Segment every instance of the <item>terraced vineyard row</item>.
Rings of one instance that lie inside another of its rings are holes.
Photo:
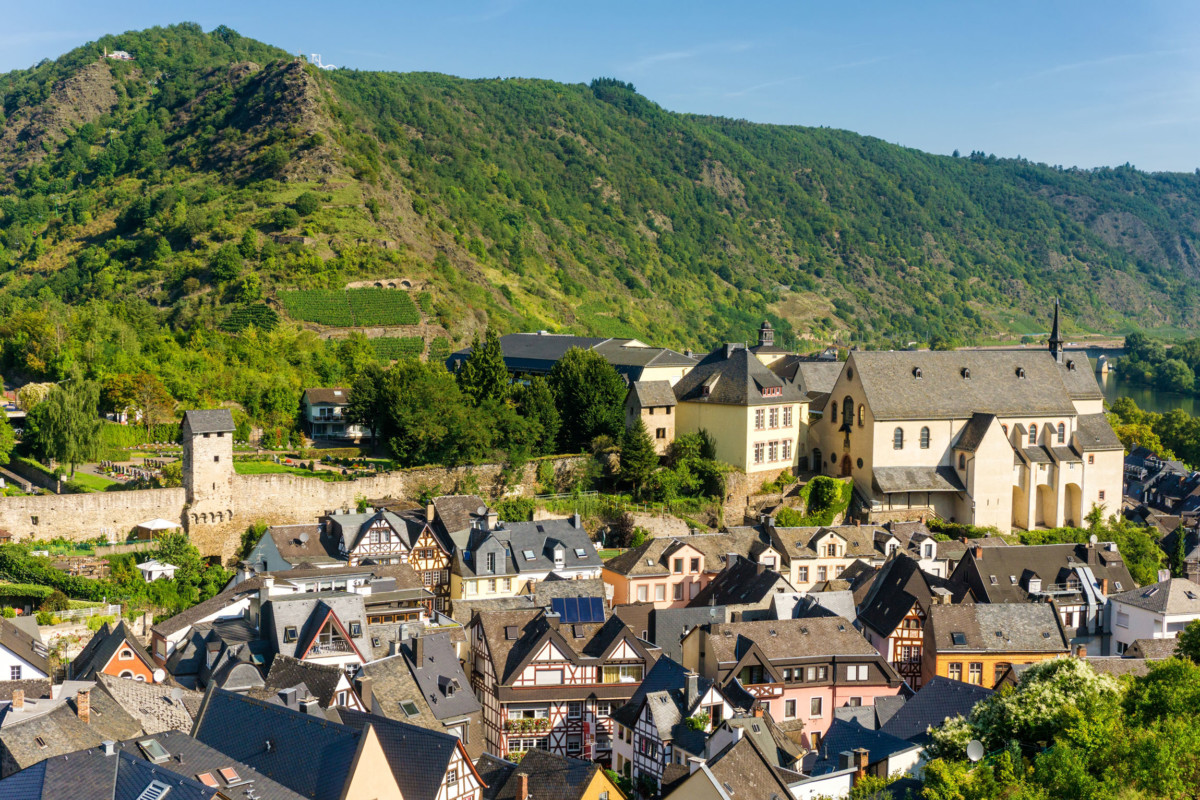
[[[419,357],[424,349],[424,340],[420,337],[381,337],[370,340],[382,360],[395,360]]]
[[[296,290],[279,292],[280,300],[291,317],[298,320],[336,327],[401,325],[412,325],[420,322],[420,315],[415,304],[406,292],[395,290],[367,288],[343,290]]]

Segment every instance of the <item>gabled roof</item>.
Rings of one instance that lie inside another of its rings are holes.
[[[881,493],[887,494],[909,492],[940,492],[945,493],[966,492],[965,487],[954,468],[946,466],[911,466],[883,467],[874,467],[873,474],[874,484]]]
[[[401,658],[408,670],[422,701],[434,718],[440,721],[456,719],[480,712],[481,707],[473,692],[448,634],[431,633],[408,639],[402,647]],[[393,713],[384,715],[400,719],[399,715]]]
[[[603,563],[583,526],[577,527],[573,518],[521,522],[508,522],[490,531],[472,530],[468,547],[456,553],[454,568],[458,574],[468,577],[499,575],[513,575],[531,572],[550,572],[558,570],[554,560],[554,549],[560,546],[565,554],[562,570],[586,570],[599,569]],[[478,554],[486,553],[489,548],[498,555],[495,573],[488,572],[485,559]]]
[[[736,563],[727,566],[689,602],[689,606],[760,604],[769,600],[776,591],[795,591],[782,574],[739,556]]]
[[[750,798],[757,800],[788,800],[791,796],[787,786],[776,772],[771,763],[750,737],[742,737],[711,758],[704,767],[705,774],[716,780],[718,788],[735,800]]]
[[[348,402],[349,396],[349,390],[342,387],[331,387],[329,388],[311,388],[305,389],[303,397],[306,404],[311,405],[321,404],[340,405],[344,405]]]
[[[254,796],[260,800],[301,800],[301,795],[270,778],[244,762],[238,761],[216,748],[207,745],[193,738],[185,732],[170,730],[147,737],[138,737],[120,743],[116,746],[124,753],[150,761],[149,755],[138,743],[152,737],[169,755],[170,759],[164,764],[198,781],[200,775],[207,774],[224,796],[241,799],[245,796],[246,789],[251,788]],[[231,769],[236,777],[229,781],[220,771]]]
[[[670,407],[675,406],[677,402],[670,382],[665,380],[658,380],[654,381],[635,381],[631,384],[629,392],[637,401],[640,408],[661,407]]]
[[[48,651],[43,643],[9,619],[0,617],[0,646],[37,669],[45,675],[49,674]]]
[[[878,657],[879,653],[848,620],[840,617],[817,617],[804,619],[782,620],[768,620],[714,624],[710,628],[709,647],[713,656],[722,664],[738,661],[747,642],[755,642],[765,656],[773,661],[827,655]]]
[[[814,775],[825,774],[839,770],[839,757],[842,752],[863,748],[869,751],[868,764],[876,764],[892,756],[917,747],[914,743],[883,732],[867,729],[857,722],[835,718],[821,741],[816,758],[808,770]]]
[[[191,735],[199,741],[249,766],[298,793],[314,800],[340,800],[353,769],[361,744],[362,731],[277,704],[209,687]]]
[[[802,755],[802,748],[776,724],[770,714],[766,712],[762,717],[739,713],[721,722],[722,727],[742,730],[745,737],[753,739],[759,750],[773,767],[784,769],[792,769],[796,767],[796,762]]]
[[[481,793],[481,800],[495,800],[497,794],[503,787],[508,778],[517,768],[517,764],[485,752],[475,762],[475,770],[485,785]]]
[[[1146,638],[1135,640],[1126,651],[1126,655],[1131,658],[1152,659],[1163,659],[1171,657],[1177,653],[1178,640],[1174,638],[1168,639],[1156,639]]]
[[[1162,582],[1110,596],[1110,600],[1149,611],[1169,615],[1195,615],[1200,618],[1200,585],[1183,578],[1173,578]]]
[[[216,433],[231,433],[236,429],[229,409],[223,408],[222,409],[200,410],[189,410],[184,412],[183,423],[183,428],[193,434]]]
[[[727,344],[714,350],[706,356],[673,386],[675,396],[679,402],[691,402],[747,406],[806,402],[806,398],[795,385],[775,374],[744,346]],[[764,397],[764,388],[770,392]]]
[[[26,700],[22,712],[7,706],[0,718],[0,743],[17,767],[25,767],[47,758],[97,746],[106,739],[119,740],[138,735],[141,731],[139,724],[122,709],[113,698],[101,691],[95,691],[93,682],[67,682],[61,685],[58,699]],[[78,690],[88,690],[91,713],[87,724],[78,718]]]
[[[1079,415],[1077,422],[1077,429],[1075,435],[1084,451],[1123,451],[1123,446],[1113,430],[1107,418],[1104,414]]]
[[[952,605],[934,605],[929,610],[925,641],[932,640],[939,656],[957,652],[1030,653],[1068,653],[1069,640],[1054,605],[1047,603],[987,603]]]
[[[278,690],[294,687],[302,683],[308,688],[310,693],[320,704],[323,709],[335,705],[337,688],[345,672],[336,664],[324,664],[309,662],[281,653],[273,659],[263,687],[268,690]]]
[[[369,725],[374,729],[403,798],[436,798],[445,780],[446,774],[456,752],[473,769],[470,759],[458,738],[448,733],[442,733],[394,719],[344,708],[338,710],[344,725],[360,732]]]
[[[916,603],[925,612],[932,603],[932,588],[943,588],[948,590],[955,601],[961,600],[967,592],[967,587],[926,573],[920,568],[919,563],[906,554],[900,553],[885,563],[876,577],[859,610],[858,620],[881,636],[890,636]]]
[[[599,764],[535,749],[526,752],[519,765],[493,767],[489,773],[495,781],[495,785],[490,785],[484,796],[490,800],[525,800],[518,793],[521,780],[520,776],[527,776],[528,797],[534,800],[581,800],[600,768]]]
[[[803,393],[828,393],[832,391],[844,366],[844,362],[834,361],[812,361],[809,356],[787,355],[771,364],[770,369],[781,377],[797,385]]]
[[[994,693],[992,689],[939,676],[935,676],[930,680],[881,726],[882,732],[914,743],[923,744],[928,740],[928,728],[941,726],[946,720],[958,716],[969,717],[974,706]]]
[[[90,746],[74,752],[53,756],[8,777],[0,782],[0,797],[11,800],[137,800],[155,782],[170,787],[170,800],[208,800],[216,795],[218,789],[205,786],[190,776],[144,760],[120,749],[107,756],[100,746]]]
[[[976,558],[970,541],[966,553],[950,578],[968,583],[978,599],[991,603],[1027,603],[1032,596],[1020,578],[1028,569],[1040,577],[1043,591],[1053,586],[1063,586],[1073,579],[1078,579],[1083,568],[1090,570],[1096,582],[1108,580],[1109,592],[1121,592],[1136,586],[1115,544],[1101,543],[1094,546],[1085,544],[1012,545],[1004,547],[985,547]]]
[[[235,603],[249,595],[256,594],[262,586],[263,576],[255,576],[245,581],[228,586],[218,594],[189,608],[184,611],[154,625],[151,631],[165,637],[190,627],[211,615],[219,614],[221,610]]]
[[[470,529],[472,524],[472,517],[480,507],[486,507],[487,503],[481,497],[474,495],[446,495],[433,498],[432,503],[435,509],[436,521],[447,535],[458,533]]]
[[[976,413],[989,413],[1001,416],[1075,416],[1075,407],[1055,358],[1047,350],[964,350],[960,351],[855,351],[847,363],[854,367],[876,421],[919,419],[968,419]]]
[[[128,646],[150,671],[156,669],[157,665],[126,625],[125,621],[121,620],[113,628],[106,622],[70,664],[70,676],[76,680],[93,679],[95,675],[104,669],[112,658],[124,646]]]
[[[650,668],[630,701],[614,711],[613,718],[626,727],[634,728],[644,706],[648,706],[660,741],[674,741],[689,753],[702,754],[707,735],[699,731],[692,731],[684,721],[694,714],[700,700],[715,683],[710,679],[696,676],[697,692],[690,706],[687,697],[687,683],[689,671],[679,663],[663,656]]]
[[[310,649],[317,635],[326,624],[333,624],[364,660],[369,660],[370,646],[366,634],[366,616],[363,595],[341,591],[310,592],[273,596],[261,609],[261,636],[270,643],[273,651],[302,658]],[[355,621],[362,623],[360,636],[350,637],[349,624]],[[295,628],[297,635],[294,641],[287,641],[288,628]]]
[[[104,674],[97,674],[96,679],[100,687],[136,721],[146,735],[154,735],[167,731],[190,731],[203,697],[202,693],[164,684],[153,684],[129,678],[122,678]]]
[[[979,447],[988,430],[996,420],[996,415],[988,413],[974,413],[963,428],[954,446],[955,449],[973,452]]]

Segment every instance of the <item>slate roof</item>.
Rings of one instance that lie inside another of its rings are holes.
[[[164,684],[154,684],[100,673],[96,678],[99,686],[115,700],[141,727],[145,734],[154,735],[167,731],[190,731],[203,697],[202,693]]]
[[[974,413],[960,432],[960,435],[953,448],[973,453],[978,448],[988,430],[997,418],[994,414],[984,413]]]
[[[914,743],[889,734],[884,731],[876,731],[865,728],[856,721],[851,721],[835,718],[821,741],[816,758],[808,769],[812,775],[822,775],[837,771],[839,767],[839,756],[843,752],[864,748],[869,751],[868,764],[876,764],[894,755],[918,747]]]
[[[0,743],[18,766],[25,767],[47,758],[97,746],[105,740],[120,740],[139,735],[142,728],[111,697],[101,691],[91,690],[89,695],[90,715],[87,724],[78,718],[77,689],[95,687],[93,682],[68,682],[63,684],[58,700],[44,699],[32,704],[27,698],[24,711],[18,712],[8,706],[0,719]],[[36,743],[39,738],[45,743],[45,748]]]
[[[192,434],[215,433],[226,432],[231,433],[236,429],[229,409],[196,410],[184,411],[183,424]]]
[[[710,629],[709,645],[711,654],[721,663],[736,662],[746,646],[742,640],[753,641],[768,659],[773,661],[824,655],[861,656],[879,656],[878,652],[848,620],[837,616],[789,620],[768,620],[714,624]]]
[[[114,627],[106,621],[89,641],[82,651],[70,663],[70,675],[72,679],[79,680],[94,679],[95,675],[105,667],[122,646],[127,644],[149,669],[153,670],[158,666],[127,626],[124,620],[120,620]]]
[[[797,766],[796,762],[803,755],[802,748],[779,727],[768,713],[761,717],[744,714],[738,714],[723,721],[722,727],[742,729],[744,737],[752,739],[760,751],[772,766],[783,769],[791,769]]]
[[[807,560],[823,558],[817,551],[817,541],[831,531],[845,540],[845,557],[872,560],[881,560],[887,557],[886,545],[893,536],[901,549],[907,548],[912,536],[906,531],[898,530],[894,533],[883,527],[870,525],[842,525],[834,526],[773,527],[769,530],[772,544],[789,562],[796,559]]]
[[[946,541],[940,541],[936,543],[936,559],[948,559],[956,561],[962,558],[969,547],[976,545],[983,547],[1008,547],[1008,541],[1000,537],[982,537],[964,541],[957,539]]]
[[[820,616],[838,616],[853,620],[856,616],[856,608],[853,593],[848,590],[837,590],[833,591],[800,593],[785,593],[773,595],[772,602],[775,619],[796,619]]]
[[[884,564],[859,609],[858,620],[882,636],[889,636],[903,620],[915,603],[926,611],[932,603],[932,588],[944,588],[950,591],[954,600],[959,601],[968,592],[964,584],[955,584],[924,572],[917,561],[902,552]]]
[[[959,716],[967,718],[974,706],[994,693],[992,689],[935,675],[880,727],[884,733],[921,745],[928,741],[927,728],[941,726],[946,720]]]
[[[418,663],[418,640],[410,637],[402,647],[401,658],[406,666],[415,685],[419,696],[434,718],[440,721],[452,720],[481,712],[481,707],[473,692],[448,634],[428,633],[420,637],[420,647],[422,658]],[[396,714],[385,714],[390,717],[399,718]]]
[[[725,345],[714,350],[706,356],[689,372],[676,383],[673,390],[678,401],[747,406],[806,402],[806,398],[794,384],[779,377],[742,345]],[[763,397],[763,388],[777,389],[779,394]]]
[[[0,646],[8,650],[40,671],[44,674],[49,674],[48,652],[45,646],[39,639],[32,636],[11,620],[0,616]]]
[[[855,367],[873,416],[878,421],[917,419],[968,419],[976,413],[990,413],[999,416],[1075,416],[1075,407],[1059,366],[1048,350],[890,351],[855,351],[847,362]],[[1024,369],[1025,378],[1018,377],[1018,369]]]
[[[538,581],[532,594],[536,605],[543,606],[550,605],[551,599],[562,597],[594,597],[603,599],[607,597],[604,581],[600,578],[591,578],[579,579],[563,578],[552,574],[546,580]]]
[[[1178,645],[1177,639],[1147,639],[1136,639],[1127,649],[1126,656],[1132,658],[1140,658],[1152,660],[1168,658],[1175,655]]]
[[[402,796],[406,798],[436,798],[445,780],[445,776],[455,752],[460,752],[466,761],[470,762],[458,738],[448,733],[442,733],[389,718],[340,707],[339,712],[343,725],[360,732],[369,725],[374,729]]]
[[[641,368],[649,366],[686,366],[695,363],[695,359],[665,348],[648,347],[634,339],[616,339],[536,332],[508,334],[500,337],[500,345],[507,368],[514,373],[546,373],[572,348],[594,350],[602,356],[624,376],[636,379],[641,373]],[[459,363],[469,357],[472,348],[465,348],[452,354],[446,361],[447,368],[453,372]]]
[[[261,636],[270,644],[272,652],[302,657],[310,646],[331,612],[340,624],[345,635],[354,645],[365,661],[371,651],[366,632],[366,616],[363,595],[342,591],[311,592],[274,596],[261,608]],[[362,623],[362,633],[356,637],[350,637],[350,624],[353,620]],[[288,627],[295,627],[298,635],[294,642],[284,641]]]
[[[801,392],[808,393],[814,392],[827,394],[831,392],[844,367],[844,362],[832,361],[813,361],[805,356],[789,355],[772,363],[769,368],[781,377],[797,385]]]
[[[318,701],[323,709],[335,705],[337,687],[344,673],[340,667],[334,664],[324,664],[307,662],[283,653],[276,656],[272,662],[263,687],[268,690],[279,690],[293,687],[301,683],[307,687],[312,697]]]
[[[553,552],[556,545],[564,549],[564,570],[578,570],[599,569],[603,563],[583,526],[576,527],[571,518],[521,522],[508,522],[493,531],[472,531],[468,550],[460,550],[455,555],[454,568],[458,574],[467,577],[498,575],[518,575],[522,573],[556,571]],[[495,574],[488,572],[478,564],[477,551],[489,541],[497,542],[510,553],[506,558],[501,550]],[[526,550],[533,554],[532,560],[525,557]],[[584,554],[581,558],[576,555],[576,550],[582,550]]]
[[[750,737],[743,737],[712,757],[707,764],[708,771],[726,793],[736,800],[752,798],[756,800],[788,800],[791,796],[787,786],[775,771],[767,758]]]
[[[978,560],[969,546],[950,579],[967,583],[978,600],[990,603],[1027,603],[1032,597],[1025,587],[1022,577],[1027,569],[1041,579],[1043,591],[1052,585],[1063,586],[1072,578],[1080,579],[1080,568],[1089,567],[1096,582],[1107,579],[1110,592],[1122,592],[1136,585],[1119,551],[1109,548],[1111,543],[1099,543],[1089,550],[1089,544],[1016,545],[984,548]]]
[[[677,608],[653,610],[650,616],[650,626],[648,630],[655,645],[662,648],[663,656],[681,662],[683,658],[682,649],[682,637],[696,627],[706,624],[727,622],[730,616],[729,611],[725,606],[707,606],[700,608]],[[619,613],[616,608],[613,613]],[[641,630],[635,629],[639,634]]]
[[[343,387],[331,387],[327,388],[311,388],[305,389],[303,397],[304,401],[309,405],[325,404],[332,405],[344,405],[348,402],[349,390]]]
[[[1060,374],[1071,397],[1075,400],[1092,400],[1103,399],[1104,395],[1095,377],[1095,368],[1084,350],[1066,350],[1063,354],[1063,362],[1059,366]]]
[[[1173,578],[1162,582],[1110,596],[1110,600],[1115,603],[1120,603],[1153,612],[1168,615],[1200,615],[1200,585],[1183,578]]]
[[[630,392],[637,400],[640,408],[661,407],[670,407],[675,406],[677,402],[670,382],[665,380],[658,380],[654,381],[636,381],[631,384]]]
[[[152,631],[166,637],[192,626],[210,615],[219,613],[221,609],[228,607],[247,595],[256,594],[261,587],[264,575],[257,575],[239,583],[229,585],[218,594],[175,615],[152,626]]]
[[[170,800],[208,800],[216,795],[218,789],[207,787],[191,777],[146,761],[121,750],[110,756],[105,755],[101,747],[93,746],[75,752],[53,756],[0,781],[0,797],[12,800],[137,800],[153,780],[170,786]]]
[[[328,516],[331,532],[328,536],[333,539],[333,550],[337,550],[337,535],[334,531],[340,531],[341,546],[347,554],[353,551],[374,524],[382,519],[408,549],[413,549],[426,526],[425,511],[413,510],[398,513],[388,510],[382,510],[364,513],[332,514]]]
[[[291,790],[314,800],[340,800],[353,768],[361,736],[360,730],[269,702],[210,687],[191,735],[199,741],[249,766]]]
[[[629,701],[613,711],[612,718],[629,729],[635,727],[644,704],[648,703],[660,740],[670,742],[678,739],[678,744],[689,753],[702,754],[707,735],[702,732],[690,730],[683,720],[692,715],[699,701],[714,683],[710,678],[697,677],[697,694],[692,706],[688,705],[686,695],[687,677],[690,671],[681,664],[666,657],[660,657],[646,673],[642,682]]]
[[[480,507],[486,507],[487,503],[481,497],[474,495],[448,495],[436,497],[432,500],[435,510],[435,526],[440,527],[440,532],[455,542],[457,547],[465,546],[465,537],[461,543],[455,535],[470,529],[472,525],[472,517]]]
[[[481,800],[495,800],[497,794],[518,765],[488,753],[483,753],[475,762],[475,768],[485,786],[481,792]]]
[[[931,467],[910,466],[888,467],[876,466],[873,471],[873,479],[880,492],[886,494],[902,492],[965,492],[966,489],[954,468],[945,466]]]
[[[316,524],[299,524],[270,527],[265,534],[270,537],[281,558],[295,566],[304,563],[316,564],[346,562],[338,551],[335,538],[330,535],[322,535],[321,526]],[[303,542],[301,536],[307,537]]]
[[[22,690],[26,699],[50,698],[52,682],[50,678],[42,678],[40,679],[29,679],[0,681],[0,701],[10,701],[14,690]]]
[[[119,750],[136,758],[149,759],[137,742],[153,737],[170,755],[170,760],[162,763],[178,769],[190,777],[198,779],[199,774],[208,773],[218,784],[221,792],[226,796],[242,800],[248,787],[257,800],[301,800],[301,795],[259,772],[246,763],[235,760],[218,749],[205,744],[183,732],[171,730],[147,737],[139,737],[117,744]],[[220,774],[220,770],[233,768],[237,776],[231,783]]]
[[[783,575],[762,565],[739,557],[736,563],[725,568],[688,603],[691,608],[710,605],[730,605],[759,604],[769,600],[776,591],[795,591]]]
[[[1113,430],[1105,414],[1091,414],[1078,416],[1076,434],[1082,447],[1086,451],[1095,451],[1124,450],[1123,446]]]
[[[926,632],[926,642],[932,640],[939,656],[958,652],[1031,653],[1068,653],[1070,640],[1052,603],[1016,603],[987,603],[932,606],[929,611]],[[954,633],[961,633],[965,639],[963,644],[954,644]]]
[[[599,764],[535,749],[527,751],[520,764],[511,769],[506,767],[493,769],[492,774],[497,778],[503,778],[503,782],[497,780],[497,785],[489,789],[485,797],[497,800],[526,800],[518,795],[521,774],[528,776],[529,797],[538,800],[580,800],[600,769]]]

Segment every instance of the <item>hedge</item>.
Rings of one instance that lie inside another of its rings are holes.
[[[54,590],[52,587],[34,584],[14,583],[0,583],[0,598],[10,598],[12,597],[42,600],[49,596]]]
[[[100,600],[110,593],[107,586],[101,582],[77,576],[71,576],[54,568],[43,558],[30,556],[20,545],[0,545],[0,575],[16,583],[34,584],[60,590],[69,597],[90,600]]]

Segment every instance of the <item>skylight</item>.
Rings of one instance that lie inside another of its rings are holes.
[[[171,787],[165,783],[156,780],[150,782],[144,790],[138,796],[137,800],[160,800],[170,792]]]
[[[231,767],[219,769],[220,776],[225,780],[227,784],[232,784],[238,781],[239,777],[235,769]]]
[[[585,549],[581,548],[575,548],[574,552],[577,558],[583,558],[587,555]]]
[[[409,717],[414,717],[418,715],[419,710],[416,704],[410,700],[400,701],[400,706],[403,712]]]
[[[966,645],[966,640],[965,633],[961,632],[952,632],[952,641],[954,645],[959,646]]]
[[[160,763],[169,760],[169,754],[157,740],[153,739],[147,739],[136,742],[139,747],[150,761],[154,763]]]
[[[527,561],[533,561],[535,557],[534,551],[527,549],[522,551],[523,558]]]
[[[212,774],[207,772],[196,775],[197,779],[206,786],[213,788],[218,788],[219,784]]]

